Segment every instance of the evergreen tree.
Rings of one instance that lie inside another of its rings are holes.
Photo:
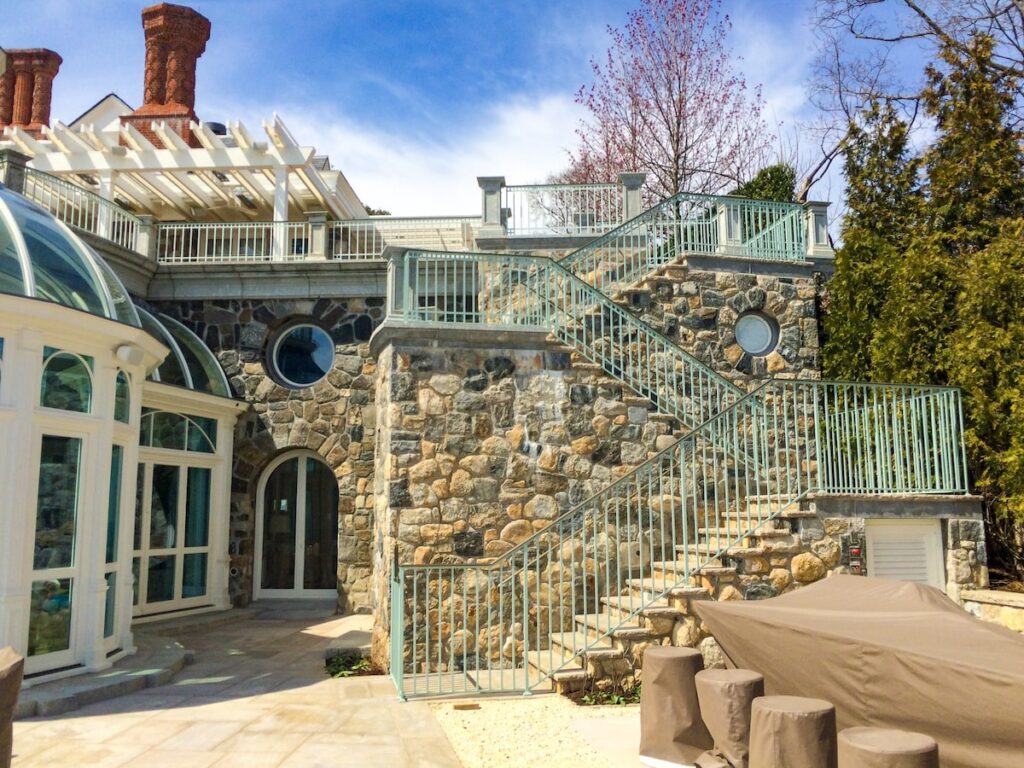
[[[784,163],[779,163],[767,166],[758,171],[752,179],[736,188],[731,194],[737,196],[760,200],[782,202],[795,202],[796,171],[791,165]]]
[[[926,383],[948,383],[949,338],[959,323],[956,304],[965,275],[971,268],[971,256],[981,250],[996,236],[1003,221],[1024,212],[1022,190],[1024,180],[1019,139],[1008,127],[1008,115],[1013,103],[1010,83],[995,76],[991,66],[992,45],[990,38],[979,34],[972,39],[968,53],[961,57],[955,50],[947,49],[941,54],[948,71],[928,67],[929,85],[922,100],[926,113],[934,119],[939,136],[926,153],[927,188],[920,222],[911,232],[910,245],[896,265],[870,348],[872,377],[880,379]]]
[[[835,273],[828,287],[828,310],[824,320],[826,343],[823,350],[823,363],[826,376],[835,379],[863,379],[871,377],[870,348],[879,316],[889,294],[893,273],[906,248],[920,205],[917,177],[919,162],[910,152],[907,125],[899,119],[892,107],[874,104],[864,113],[861,123],[851,125],[844,153],[844,172],[847,182],[847,210],[841,233],[842,245],[836,254]]]

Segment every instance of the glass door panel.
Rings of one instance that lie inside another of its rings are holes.
[[[284,462],[275,469],[267,481],[264,496],[261,583],[262,589],[291,589],[295,588],[297,524],[296,504],[298,493],[298,459],[293,459]]]
[[[303,588],[308,589],[334,589],[337,585],[338,525],[338,483],[332,471],[321,462],[307,457],[306,462],[305,502],[305,539]]]

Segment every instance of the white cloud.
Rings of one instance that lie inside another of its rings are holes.
[[[472,121],[452,122],[448,133],[427,138],[405,126],[364,125],[328,110],[310,111],[309,107],[283,107],[277,111],[299,143],[315,146],[319,154],[329,154],[335,168],[340,168],[364,203],[391,211],[394,215],[466,215],[480,212],[480,194],[476,176],[505,175],[509,184],[541,182],[567,164],[566,148],[574,145],[574,131],[582,112],[569,96],[549,95],[482,106]],[[261,105],[241,105],[227,111],[242,118],[252,130],[271,117]]]

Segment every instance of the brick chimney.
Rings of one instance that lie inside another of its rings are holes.
[[[23,128],[37,138],[42,136],[41,127],[49,125],[52,95],[52,85],[63,59],[53,50],[41,49],[6,50],[6,68],[0,76],[0,128],[11,125]]]
[[[197,60],[203,53],[211,31],[210,21],[191,8],[165,3],[144,8],[142,15],[146,46],[144,94],[143,104],[131,114],[121,118],[122,124],[132,124],[156,146],[163,146],[150,127],[154,121],[164,121],[172,131],[191,144],[195,143],[189,129],[189,122],[197,119],[194,110]]]

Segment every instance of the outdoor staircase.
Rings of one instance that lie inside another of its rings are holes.
[[[557,263],[544,257],[410,251],[397,271],[396,305],[403,320],[447,325],[546,328],[551,348],[569,353],[575,368],[611,376],[636,394],[627,401],[657,411],[655,416],[685,430],[672,445],[568,511],[503,556],[487,562],[431,566],[395,565],[392,575],[391,672],[402,696],[495,691],[530,691],[548,684],[564,691],[584,687],[600,679],[627,680],[641,667],[643,650],[653,644],[695,642],[694,601],[742,597],[735,585],[751,561],[800,551],[792,520],[813,513],[804,507],[812,493],[945,493],[966,491],[957,391],[944,388],[769,380],[747,395],[642,321],[631,311],[672,279],[678,244],[711,219],[690,220],[676,216],[678,201],[669,200]],[[794,233],[794,253],[803,245],[790,208],[769,227]],[[761,217],[776,209],[756,208]]]

